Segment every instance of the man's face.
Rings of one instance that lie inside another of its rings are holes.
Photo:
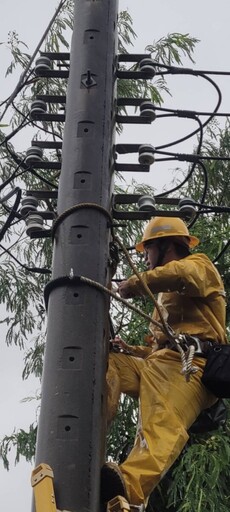
[[[148,268],[148,270],[152,270],[156,267],[159,257],[159,249],[158,240],[150,240],[144,243],[144,247],[145,261]]]

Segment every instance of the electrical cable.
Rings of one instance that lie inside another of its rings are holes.
[[[17,167],[14,171],[12,175],[3,182],[0,186],[0,191],[8,185],[15,177],[19,177],[20,176],[27,171],[25,169],[19,173],[17,174],[16,174],[17,172],[20,168],[22,163],[24,163],[26,156]]]
[[[230,207],[220,206],[215,206],[199,203],[201,202],[193,202],[193,205],[196,206],[206,209],[210,210],[210,213],[230,213]]]
[[[183,68],[178,67],[165,64],[162,64],[158,62],[155,62],[155,66],[158,67],[162,67],[166,69],[167,73],[178,74],[185,74],[198,75],[202,74],[209,75],[230,76],[230,72],[219,71],[211,70],[196,70],[191,68],[187,68],[183,67]],[[161,75],[162,73],[157,71],[156,75],[160,74]]]
[[[207,170],[203,162],[199,161],[198,164],[202,169],[203,170],[204,180],[204,187],[201,199],[201,204],[204,201],[207,193],[208,187],[208,175]],[[201,210],[201,208],[199,205],[198,210],[198,211],[195,216],[189,224],[188,226],[189,230],[195,223],[198,217]]]
[[[186,177],[181,183],[169,190],[157,195],[156,197],[163,197],[171,193],[180,189],[189,179],[192,175],[195,170],[195,168],[197,164],[197,162],[194,162],[189,172]],[[199,153],[201,149],[203,141],[203,126],[199,118],[196,118],[196,120],[199,124],[199,129],[200,137],[197,148],[197,153]]]
[[[192,110],[178,109],[172,109],[164,107],[160,107],[156,105],[154,105],[154,110],[157,110],[174,114],[178,117],[187,117],[192,119],[195,116],[213,116],[213,112],[196,111]],[[222,116],[225,117],[230,117],[230,112],[225,113],[223,112],[215,112],[214,117]]]
[[[220,157],[201,155],[203,154],[194,154],[178,153],[162,151],[158,150],[158,148],[154,148],[154,152],[157,154],[161,154],[171,156],[173,160],[177,159],[179,161],[197,162],[197,161],[202,159],[203,160],[226,161],[230,161],[230,156],[228,157],[220,156]]]
[[[30,120],[26,122],[23,120],[21,124],[14,130],[8,135],[0,142],[0,146],[3,146],[5,144],[13,137],[23,128],[31,122]]]
[[[43,35],[35,49],[26,67],[21,75],[17,85],[13,92],[10,96],[6,104],[5,108],[0,116],[0,121],[2,120],[8,108],[23,86],[28,72],[37,54],[47,35],[57,16],[64,5],[66,1],[67,0],[61,0],[57,8],[46,29]]]
[[[204,75],[199,75],[203,78],[210,82],[216,90],[218,95],[218,100],[215,108],[214,109],[213,113],[203,124],[203,129],[211,121],[215,114],[218,110],[221,104],[222,99],[222,95],[220,90],[217,84],[210,78]],[[178,139],[177,143],[179,143],[183,142],[194,135],[200,130],[198,129],[193,132],[189,134],[189,136],[182,137],[181,139]],[[171,145],[175,145],[175,142],[172,142],[174,143],[159,146],[158,149],[163,149],[166,147],[170,147]]]
[[[9,148],[7,144],[6,143],[7,149],[14,160],[19,166],[19,163],[21,168],[22,166],[24,170],[28,172],[30,172],[40,179],[43,182],[49,186],[53,188],[58,189],[58,186],[48,180],[42,176],[36,171],[31,167],[23,163],[25,159],[24,157],[24,160],[19,160],[16,153],[15,153]]]
[[[9,215],[5,223],[1,229],[0,232],[0,241],[1,241],[16,215],[15,215],[20,204],[21,198],[21,189],[18,187],[16,187],[12,192],[10,197],[12,197],[12,195],[16,194],[16,198],[13,206],[10,211]],[[8,196],[5,197],[9,197],[9,194]]]
[[[194,115],[188,118],[186,115],[185,117],[189,119],[193,119],[197,121],[200,125],[200,127],[196,130],[190,133],[185,137],[183,138],[183,142],[194,136],[194,134],[195,134],[199,133],[202,128],[202,132],[203,134],[204,123],[202,124],[199,118]],[[182,140],[180,139],[178,139],[174,141],[166,144],[162,146],[162,145],[155,148],[157,150],[159,150],[163,148],[171,147],[171,146],[179,144]],[[164,115],[156,116],[156,119],[159,119],[171,117],[175,117],[175,115],[173,114],[162,114]]]
[[[40,267],[29,267],[26,265],[22,263],[11,253],[9,249],[5,248],[1,243],[0,246],[3,250],[3,253],[0,254],[0,258],[4,253],[6,253],[23,268],[28,271],[33,273],[50,274],[52,273],[51,270],[44,267],[38,268]]]
[[[230,245],[230,240],[228,240],[228,241],[223,248],[220,253],[216,256],[214,260],[212,260],[213,264],[215,264],[223,255],[226,251]]]

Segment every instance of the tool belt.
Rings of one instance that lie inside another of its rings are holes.
[[[230,398],[230,344],[222,344],[209,340],[201,340],[195,336],[185,335],[178,335],[179,346],[186,352],[192,344],[195,348],[194,357],[202,357],[207,359],[207,361],[202,374],[201,381],[209,391],[211,391],[217,398]],[[167,342],[160,347],[161,348],[165,347],[177,351],[177,347],[173,342],[173,347],[171,342]]]

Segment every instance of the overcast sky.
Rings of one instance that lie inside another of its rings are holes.
[[[138,35],[133,52],[144,52],[145,46],[171,32],[188,33],[200,40],[194,55],[196,69],[217,70],[230,71],[229,46],[229,34],[230,4],[229,0],[194,0],[190,1],[180,0],[161,0],[157,2],[152,0],[120,0],[120,9],[128,8],[134,19],[134,29]],[[36,402],[20,403],[23,398],[35,394],[40,384],[33,379],[24,383],[20,382],[23,365],[22,358],[18,349],[10,348],[4,349],[4,332],[1,330],[0,347],[0,381],[1,385],[0,400],[1,415],[0,434],[11,433],[14,428],[27,427],[35,418]],[[0,35],[0,42],[6,42],[8,31],[17,30],[20,39],[28,44],[32,54],[58,4],[57,0],[1,0]],[[0,467],[0,508],[6,512],[29,512],[31,504],[31,496],[30,481],[31,467],[23,463],[14,469],[12,464],[9,474]],[[199,79],[192,77],[182,77],[169,81],[173,97],[166,99],[166,106],[172,107],[212,111],[216,102],[216,95],[211,86]],[[162,144],[173,138],[175,133],[185,134],[190,125],[174,125],[168,120],[153,126],[147,130],[127,127],[123,135],[123,140],[141,143],[149,142],[154,145]],[[14,79],[4,80],[4,74],[10,55],[2,44],[0,50],[0,100],[4,99],[16,85]],[[223,94],[223,104],[220,111],[230,112],[230,78],[216,78]],[[156,167],[151,175],[151,183],[160,188],[169,177],[168,170]],[[191,150],[196,141],[190,141]],[[179,148],[182,153],[185,148]]]

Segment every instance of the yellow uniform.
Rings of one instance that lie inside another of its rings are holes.
[[[141,276],[153,293],[163,292],[158,298],[164,318],[177,334],[181,333],[185,333],[196,336],[203,340],[211,340],[226,344],[225,319],[226,306],[224,297],[225,293],[223,283],[219,274],[209,258],[204,254],[198,252],[180,260],[175,260],[151,270],[142,273]],[[132,276],[128,281],[129,287],[139,295],[143,294],[143,289],[139,280],[136,276]],[[161,330],[157,329],[153,326],[151,329],[158,340],[166,340],[166,336]],[[152,317],[159,322],[159,316],[156,310]]]
[[[140,399],[140,415],[135,444],[127,459],[120,467],[125,483],[130,503],[138,505],[144,502],[178,456],[188,440],[187,431],[202,410],[212,405],[216,399],[201,383],[202,372],[206,361],[203,357],[194,357],[194,363],[199,369],[187,382],[181,372],[181,361],[179,352],[164,348],[154,351],[149,347],[132,347],[132,356],[119,353],[111,353],[107,375],[108,391],[108,415],[110,420],[115,414],[121,392]],[[141,275],[153,293],[159,293],[158,300],[165,319],[175,332],[197,336],[202,340],[211,340],[226,344],[225,323],[225,304],[223,283],[216,269],[207,256],[203,254],[193,254],[179,260],[175,260],[142,273]],[[133,275],[127,282],[130,289],[138,295],[145,293],[137,277]],[[166,341],[166,335],[152,324],[151,330],[153,335],[160,344]],[[159,321],[158,313],[154,311],[153,316],[155,320]]]

